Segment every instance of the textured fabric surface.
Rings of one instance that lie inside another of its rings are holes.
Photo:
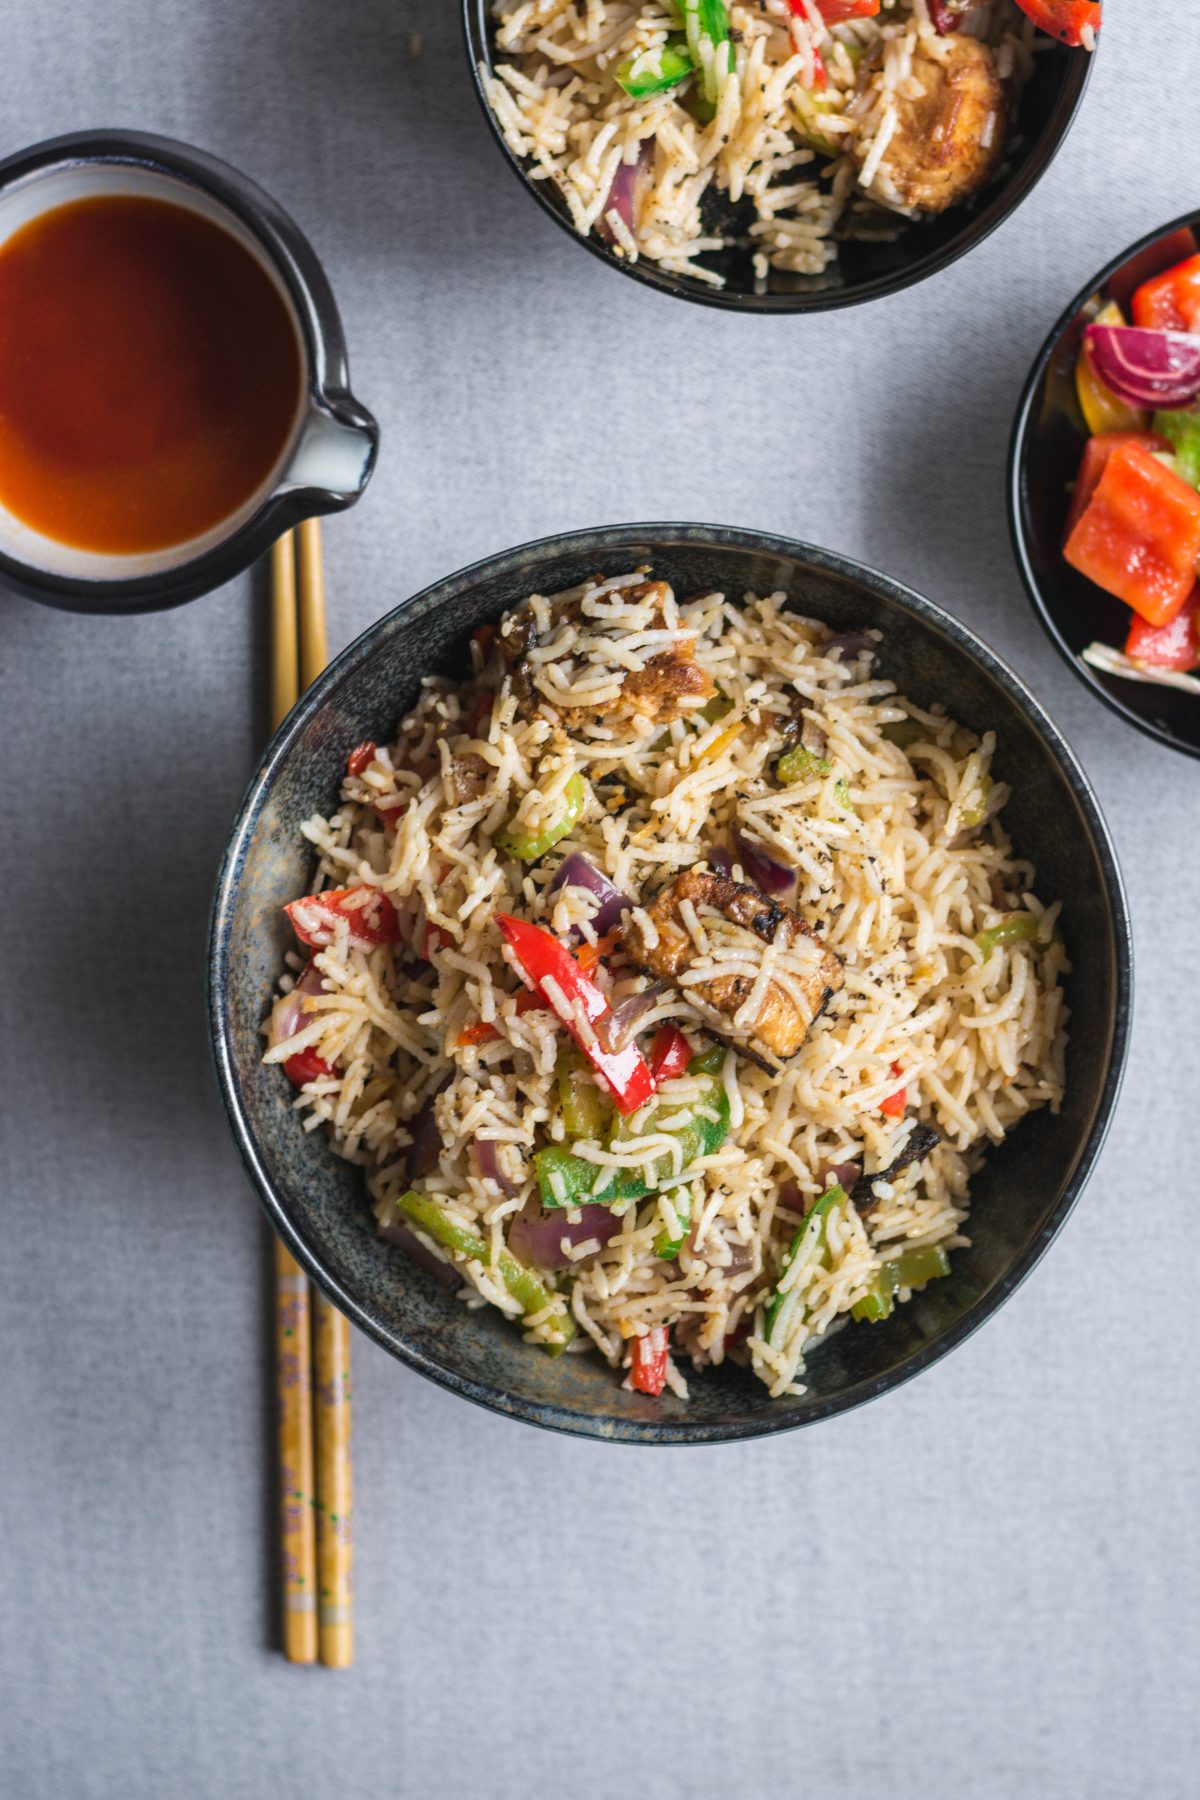
[[[173,615],[91,622],[0,598],[0,833],[5,871],[0,1412],[0,1787],[15,1800],[250,1800],[294,1780],[343,1800],[515,1800],[544,1785],[582,1800],[726,1800],[774,1792],[841,1800],[884,1789],[898,1800],[1121,1800],[1133,1790],[1173,1800],[1195,1791],[1197,1641],[1194,1177],[1194,934],[1200,768],[1121,727],[1054,658],[1019,589],[1004,524],[1002,462],[1020,383],[1053,315],[1118,247],[1193,203],[1200,55],[1187,0],[1115,0],[1084,114],[1046,181],[996,237],[932,283],[865,310],[804,320],[728,319],[637,289],[583,254],[528,200],[492,145],[467,82],[453,0],[216,0],[169,10],[142,0],[6,7],[4,149],[85,124],[134,124],[188,138],[242,165],[295,213],[326,260],[344,311],[356,388],[384,423],[384,457],[365,503],[326,531],[333,643],[343,643],[404,594],[473,557],[546,531],[629,518],[708,518],[810,536],[884,567],[964,617],[1033,682],[1096,778],[1130,881],[1139,960],[1133,1060],[1110,1146],[1075,1218],[1028,1285],[972,1342],[912,1385],[856,1414],[775,1443],[668,1453],[564,1441],[474,1410],[355,1343],[359,1663],[349,1675],[289,1670],[274,1652],[265,1234],[218,1108],[203,1031],[202,956],[207,906],[225,833],[266,722],[263,591],[249,579]]]

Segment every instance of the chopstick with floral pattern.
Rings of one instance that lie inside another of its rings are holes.
[[[318,1292],[314,1312],[309,1281],[280,1240],[275,1242],[276,1317],[284,1647],[288,1660],[346,1668],[353,1661],[350,1341],[348,1321]],[[272,720],[276,726],[328,661],[320,524],[310,519],[276,543],[272,553]]]

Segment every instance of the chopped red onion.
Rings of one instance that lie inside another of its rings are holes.
[[[861,1165],[854,1162],[843,1162],[829,1166],[825,1180],[839,1184],[848,1195],[852,1194],[862,1175]]]
[[[745,835],[739,828],[735,827],[734,836],[739,859],[749,880],[766,895],[778,896],[795,890],[797,878],[796,871]]]
[[[447,1076],[427,1097],[416,1115],[411,1127],[412,1141],[409,1147],[406,1164],[406,1179],[410,1183],[431,1173],[437,1166],[442,1146],[442,1139],[437,1125],[435,1108],[438,1095],[448,1086],[451,1077]]]
[[[588,1203],[580,1208],[580,1223],[571,1224],[565,1211],[554,1210],[545,1212],[538,1208],[517,1215],[510,1223],[508,1241],[512,1253],[521,1261],[549,1269],[558,1269],[572,1266],[569,1258],[562,1252],[561,1243],[564,1238],[573,1246],[595,1238],[603,1245],[620,1230],[622,1220],[607,1207]]]
[[[499,1163],[497,1142],[489,1138],[476,1138],[472,1147],[475,1162],[482,1178],[493,1181],[507,1197],[513,1197],[520,1191],[503,1173]]]
[[[1200,396],[1200,335],[1138,327],[1091,324],[1086,331],[1087,349],[1097,374],[1110,391],[1131,407],[1169,410],[1188,406]]]
[[[945,36],[958,30],[966,14],[972,7],[974,0],[927,0],[930,19],[938,35]]]
[[[875,638],[865,630],[838,633],[817,647],[826,658],[847,662],[853,662],[866,654],[873,658],[877,652],[877,644]]]
[[[462,1279],[453,1265],[436,1256],[402,1219],[392,1224],[379,1226],[380,1235],[389,1242],[401,1247],[412,1259],[442,1285],[448,1288],[459,1287]]]
[[[992,788],[987,797],[984,806],[973,824],[965,827],[950,841],[948,847],[954,849],[962,848],[974,841],[979,831],[1001,811],[1006,801],[1005,790]]]
[[[618,166],[596,227],[598,235],[611,246],[617,243],[617,237],[608,221],[608,212],[615,211],[632,236],[635,232],[635,219],[639,189],[649,171],[653,153],[653,139],[642,141],[638,157],[634,163],[621,162]]]
[[[618,1054],[631,1040],[639,1027],[639,1022],[652,1009],[667,990],[665,982],[655,982],[641,992],[619,1002],[594,1022],[594,1029],[604,1049],[610,1054]]]
[[[805,718],[802,724],[800,739],[801,745],[815,756],[823,757],[828,746],[828,737],[824,729],[811,719]]]
[[[732,873],[732,858],[728,850],[720,846],[707,849],[705,858],[710,866],[725,877],[730,877]]]
[[[582,853],[574,852],[566,857],[550,883],[550,891],[553,893],[566,886],[583,889],[595,896],[599,904],[590,922],[597,935],[603,935],[614,926],[631,903]],[[572,935],[579,935],[574,927]]]
[[[794,1180],[790,1180],[783,1183],[779,1192],[779,1200],[781,1205],[791,1211],[803,1215],[807,1209],[806,1199],[802,1193],[798,1183]]]
[[[726,1244],[730,1254],[729,1263],[722,1266],[722,1273],[726,1279],[730,1279],[749,1270],[753,1265],[754,1256],[751,1246],[743,1244]]]
[[[296,981],[291,992],[276,1001],[272,1011],[269,1039],[271,1047],[295,1035],[307,1021],[303,1006],[305,995],[322,992],[325,979],[315,965],[315,959],[310,959]]]

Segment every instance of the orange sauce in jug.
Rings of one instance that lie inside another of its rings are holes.
[[[39,533],[85,551],[125,554],[162,550],[204,533],[238,510],[269,478],[296,423],[302,376],[300,348],[289,311],[276,285],[253,255],[222,226],[169,201],[133,196],[100,196],[68,203],[33,219],[0,246],[0,505]]]

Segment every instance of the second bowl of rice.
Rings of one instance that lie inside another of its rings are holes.
[[[1050,165],[1082,101],[1098,40],[1089,26],[1076,48],[1052,40],[1011,0],[883,0],[875,13],[843,0],[606,0],[463,0],[471,69],[489,124],[515,171],[553,218],[610,265],[666,293],[730,309],[772,312],[816,311],[880,297],[939,271],[982,240],[1014,210]],[[699,23],[718,31],[720,44],[694,36]]]
[[[915,1373],[965,1336],[1033,1265],[1077,1197],[1101,1143],[1120,1079],[1130,999],[1129,922],[1108,838],[1082,771],[1029,692],[964,627],[886,578],[824,551],[720,527],[621,527],[532,544],[457,575],[386,616],[333,664],[281,729],[247,795],[217,892],[211,955],[212,1020],[219,1075],[237,1136],[276,1229],[355,1322],[421,1371],[483,1404],[565,1430],[643,1441],[701,1441],[766,1433],[844,1409]]]

